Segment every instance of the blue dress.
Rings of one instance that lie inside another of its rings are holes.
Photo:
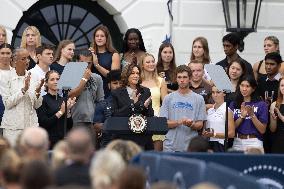
[[[103,53],[97,53],[98,63],[99,61],[100,66],[101,66],[106,69],[110,71],[111,70],[112,60],[113,53],[107,51]],[[105,97],[106,99],[110,94],[110,88],[109,90],[108,85],[107,78],[102,75],[95,67],[93,67],[92,72],[98,74],[102,77],[103,82],[103,86]]]

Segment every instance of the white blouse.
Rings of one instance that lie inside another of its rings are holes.
[[[1,128],[12,130],[19,130],[32,126],[38,126],[38,118],[36,113],[36,109],[40,107],[42,103],[42,97],[37,98],[35,92],[36,86],[36,82],[31,81],[30,86],[27,92],[24,95],[21,90],[24,86],[25,77],[29,74],[26,72],[25,76],[18,76],[14,68],[11,71],[11,79],[8,83],[8,89],[7,93],[3,97],[3,101],[5,108],[4,114],[2,120]]]
[[[208,108],[207,115],[206,128],[210,128],[214,129],[214,132],[217,133],[225,133],[225,129],[226,109],[226,102],[224,102],[219,108],[215,109],[214,107],[209,109]],[[224,139],[215,138],[211,137],[210,140],[211,141],[217,141],[222,144],[224,145]]]

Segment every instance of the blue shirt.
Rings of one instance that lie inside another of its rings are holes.
[[[106,119],[106,111],[108,107],[111,107],[112,96],[111,95],[109,96],[104,100],[98,103],[96,107],[94,116],[93,123],[104,123],[104,122]]]

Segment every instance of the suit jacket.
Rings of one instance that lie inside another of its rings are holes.
[[[147,109],[144,107],[144,103],[151,95],[151,93],[149,89],[141,86],[142,87],[138,89],[138,93],[142,94],[140,95],[138,100],[134,105],[134,101],[130,99],[126,88],[125,87],[117,89],[113,91],[112,92],[112,112],[113,116],[122,117],[130,117],[133,113],[137,114],[141,114],[145,116],[150,117],[154,116],[154,112],[151,103],[150,104]],[[140,146],[145,150],[152,150],[153,148],[152,135],[147,135],[143,133],[141,134],[125,134],[127,135],[118,134],[114,136],[114,139],[118,139],[129,140],[133,141]],[[134,113],[132,110],[134,106]]]
[[[133,113],[137,114],[141,114],[145,116],[150,117],[154,116],[154,113],[151,102],[147,109],[144,107],[144,103],[151,95],[149,88],[143,87],[141,86],[139,90],[138,88],[138,93],[142,94],[140,95],[138,100],[135,104],[133,100],[130,99],[126,87],[115,89],[117,90],[112,91],[112,108],[113,116],[122,117],[128,117],[132,115]],[[132,110],[134,106],[134,113]]]

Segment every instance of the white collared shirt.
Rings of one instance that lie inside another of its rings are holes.
[[[280,73],[277,73],[271,81],[275,80],[279,81],[281,77],[282,77]],[[267,75],[266,81],[270,80],[269,79]]]
[[[40,83],[41,79],[44,79],[47,72],[44,72],[38,65],[38,63],[35,67],[29,70],[31,73],[31,78],[33,78],[33,82],[34,80],[37,84],[38,85]],[[41,90],[41,96],[45,95],[47,93],[44,90],[44,85]],[[48,72],[50,69],[49,67],[49,69]]]

